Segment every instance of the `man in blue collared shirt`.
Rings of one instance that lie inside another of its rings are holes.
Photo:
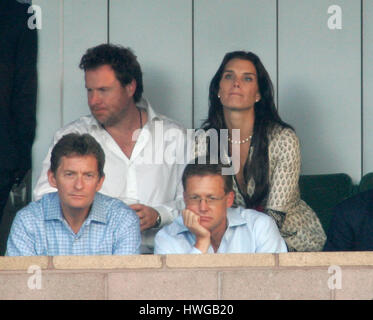
[[[21,256],[44,255],[52,256],[61,255],[90,255],[133,254],[139,253],[141,240],[139,219],[135,212],[119,200],[98,193],[105,178],[103,170],[105,159],[105,154],[98,142],[91,135],[71,133],[62,137],[54,147],[51,156],[51,166],[48,172],[48,179],[51,186],[57,188],[58,192],[49,193],[45,195],[38,201],[30,203],[27,207],[18,212],[12,226],[7,245],[6,255],[13,256]]]
[[[255,210],[239,208],[231,209],[234,199],[234,193],[232,189],[232,176],[222,175],[223,164],[200,164],[197,158],[196,164],[188,164],[183,174],[184,200],[186,208],[174,222],[160,230],[155,237],[155,254],[217,253],[270,253],[287,252],[287,247],[279,232],[275,222],[272,218]]]

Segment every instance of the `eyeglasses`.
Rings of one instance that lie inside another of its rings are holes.
[[[225,196],[221,197],[212,196],[208,196],[205,198],[195,195],[190,195],[192,196],[187,196],[187,201],[191,204],[195,205],[199,205],[203,202],[201,201],[205,201],[207,205],[216,205],[219,201],[223,200]]]

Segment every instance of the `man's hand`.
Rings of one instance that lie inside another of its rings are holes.
[[[200,219],[199,215],[188,209],[184,209],[182,213],[184,224],[190,231],[192,233],[196,236],[196,240],[195,247],[201,251],[203,253],[207,253],[209,247],[211,243],[211,235],[210,231],[203,227],[200,223]]]
[[[134,204],[129,206],[136,212],[140,219],[140,230],[142,231],[153,227],[155,224],[158,217],[158,212],[154,209],[151,207],[141,204]]]

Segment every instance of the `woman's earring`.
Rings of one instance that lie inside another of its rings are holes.
[[[220,100],[220,95],[219,94],[217,95]]]

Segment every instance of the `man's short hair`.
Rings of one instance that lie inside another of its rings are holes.
[[[233,190],[233,183],[231,175],[223,175],[222,172],[223,168],[229,168],[229,165],[224,164],[220,163],[211,163],[204,158],[203,160],[198,158],[188,164],[185,168],[182,177],[182,183],[185,192],[186,190],[186,186],[188,178],[195,176],[200,176],[200,177],[213,175],[217,175],[222,177],[224,182],[224,188],[225,194]]]
[[[50,169],[55,175],[60,164],[62,157],[85,156],[91,155],[95,157],[97,161],[97,167],[100,178],[104,176],[104,172],[103,170],[105,162],[105,154],[101,146],[91,135],[87,134],[69,133],[71,134],[64,135],[55,145],[52,150],[51,155],[51,164]]]
[[[137,58],[130,48],[125,48],[119,45],[107,44],[102,44],[88,49],[81,59],[79,67],[85,71],[89,70],[93,70],[104,65],[109,65],[113,70],[117,79],[121,84],[124,87],[134,80],[136,81],[136,90],[134,94],[134,102],[139,102],[142,96],[143,90],[143,84],[141,67],[137,60]]]

